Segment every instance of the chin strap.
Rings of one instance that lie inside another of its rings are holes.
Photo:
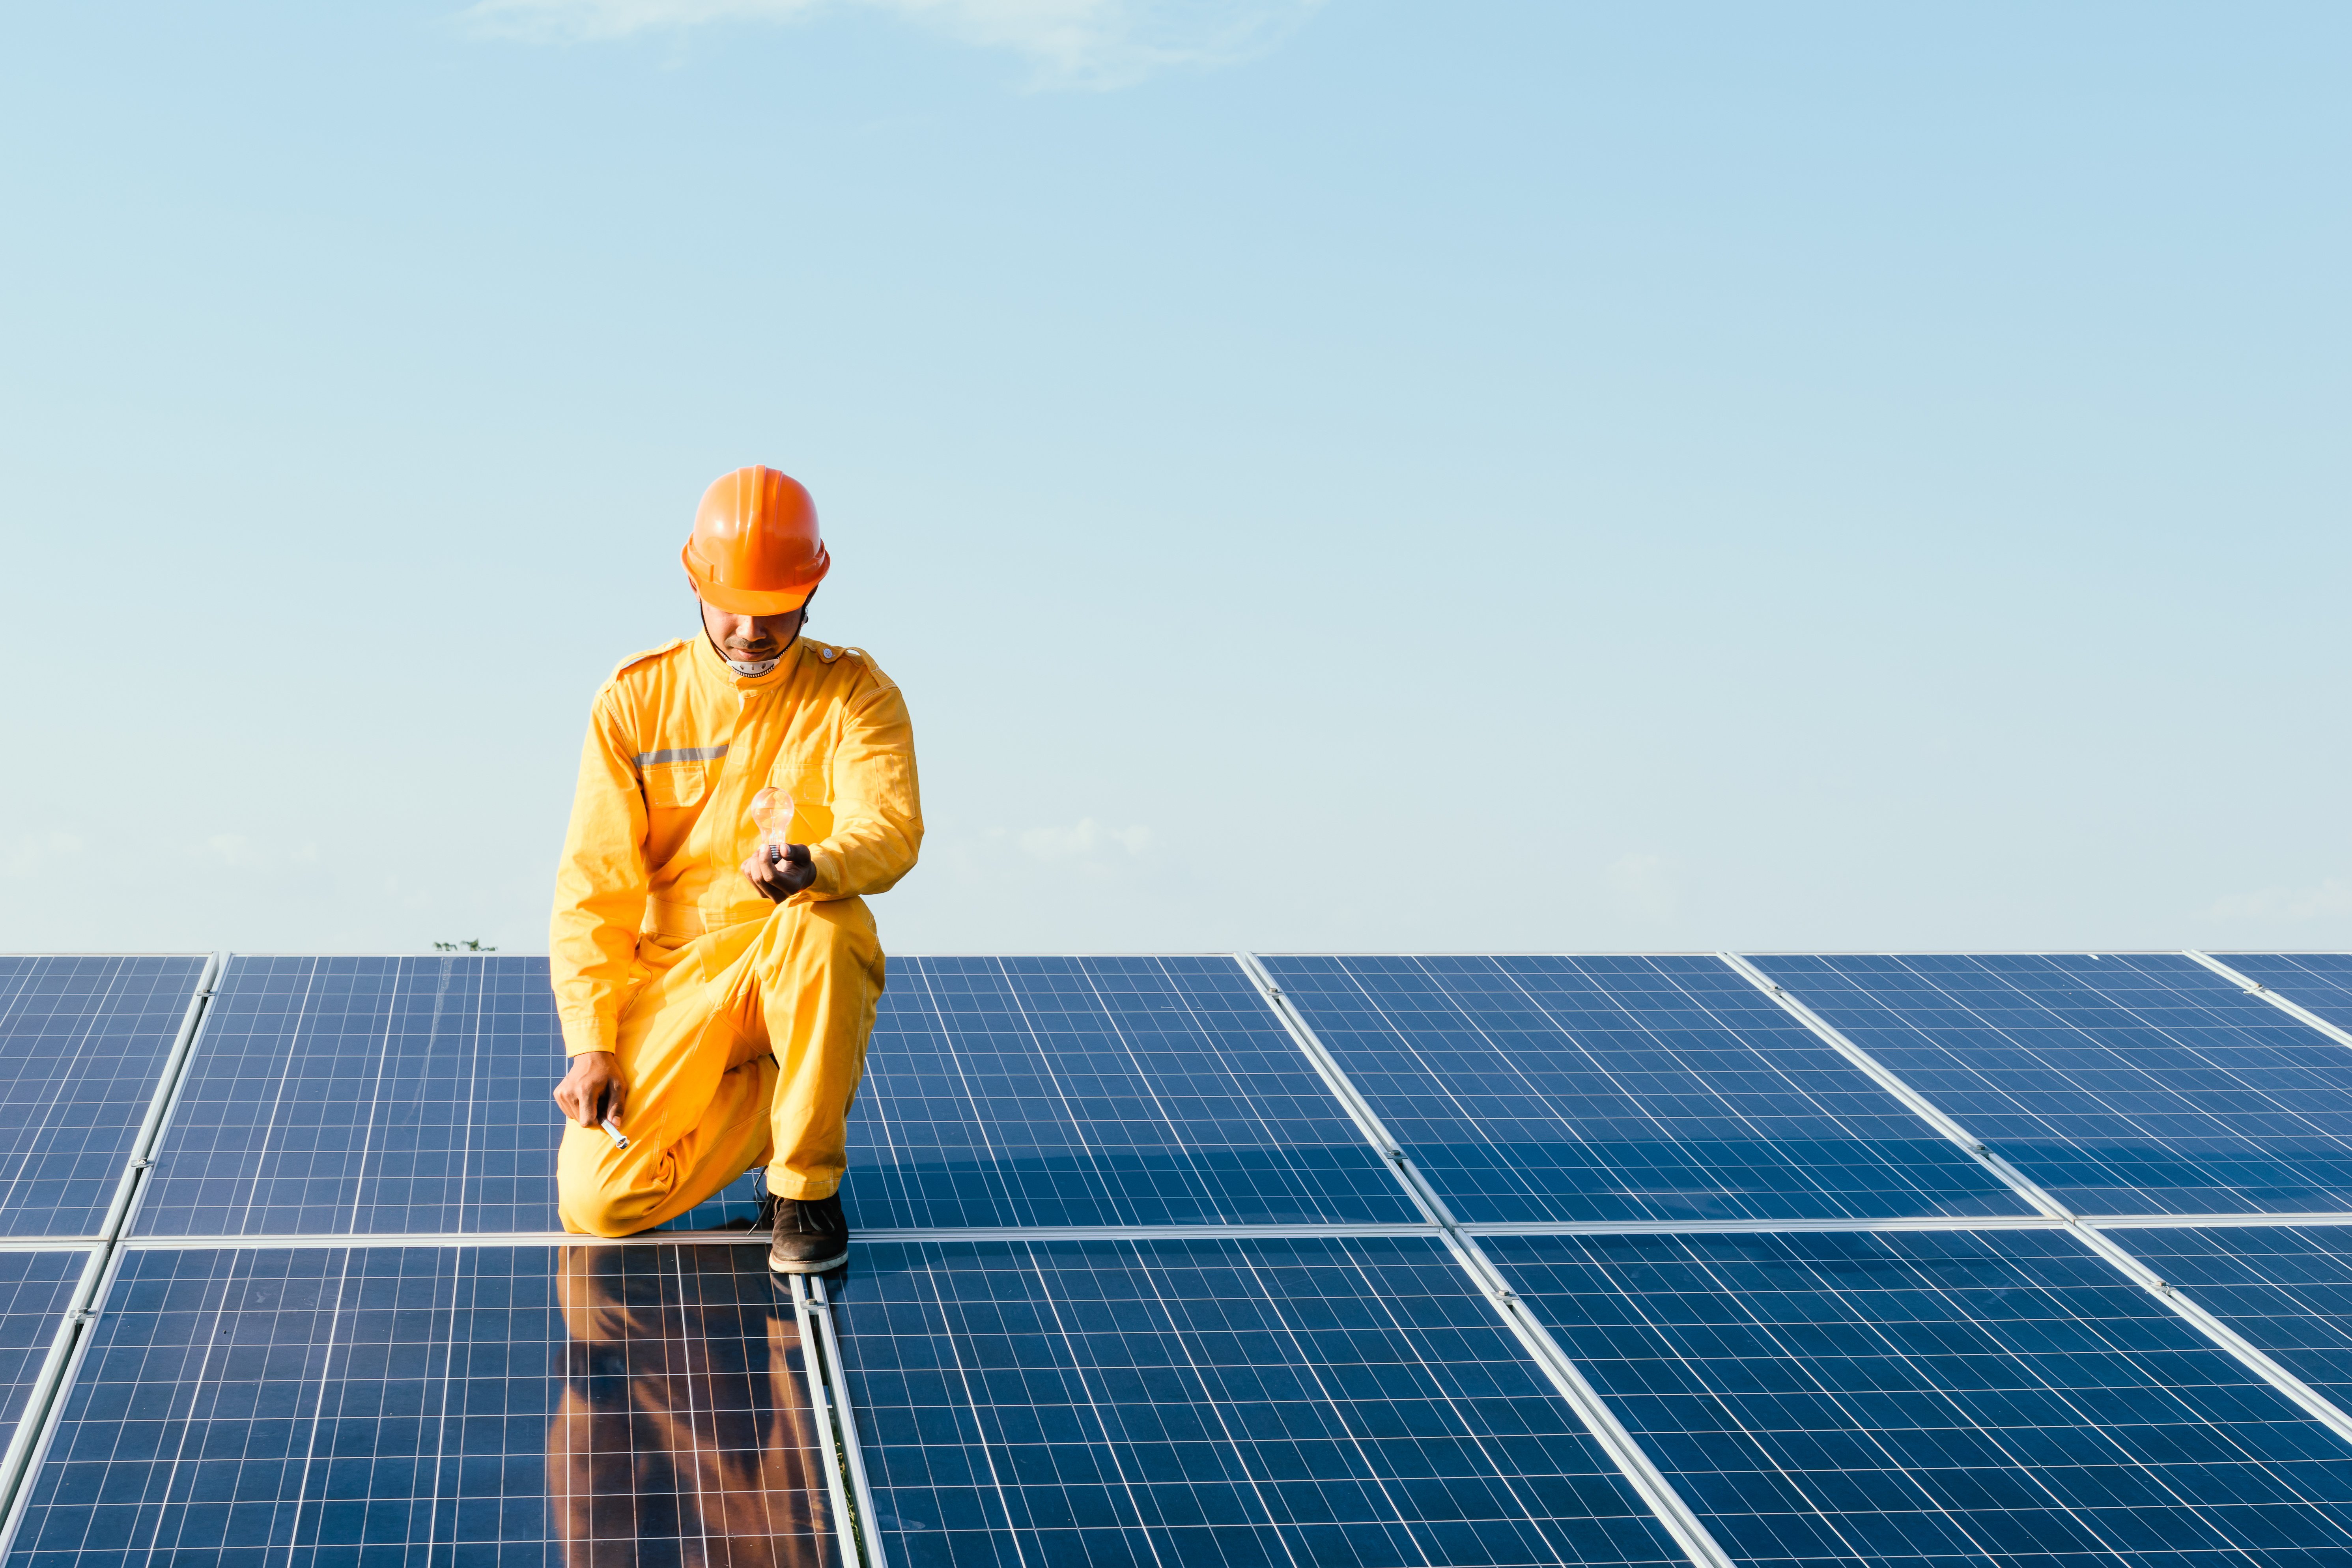
[[[731,671],[742,678],[756,678],[771,671],[781,662],[782,653],[776,658],[762,661],[740,661],[728,658],[726,651],[715,639],[710,637],[707,625],[703,628],[707,640]],[[801,630],[796,630],[794,637],[782,651],[789,651],[800,641]]]

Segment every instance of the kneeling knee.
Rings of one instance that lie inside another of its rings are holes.
[[[642,1194],[626,1191],[598,1188],[563,1194],[560,1211],[569,1226],[579,1232],[608,1238],[630,1236],[643,1227],[647,1206]]]

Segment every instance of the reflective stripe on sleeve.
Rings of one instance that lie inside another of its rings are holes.
[[[729,749],[729,744],[721,743],[714,746],[663,749],[636,754],[632,761],[640,768],[649,765],[714,760],[724,756]]]

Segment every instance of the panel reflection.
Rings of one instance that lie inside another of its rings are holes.
[[[800,1330],[789,1299],[773,1285],[756,1249],[719,1246],[583,1247],[565,1247],[559,1261],[559,1295],[568,1342],[562,1391],[548,1434],[548,1487],[553,1521],[573,1568],[678,1563],[729,1568],[820,1568],[829,1519]]]
[[[412,1563],[429,1568],[725,1568],[824,1563],[831,1513],[791,1299],[772,1285],[758,1245],[140,1250],[124,1254],[30,1496],[10,1562],[86,1568],[137,1563],[268,1563],[269,1568]]]

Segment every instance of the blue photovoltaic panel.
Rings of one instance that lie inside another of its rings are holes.
[[[1715,957],[1291,957],[1262,961],[1457,1218],[1476,1222],[1878,1217],[2031,1213],[2010,1188],[1935,1131],[1749,983]]]
[[[1790,1564],[2282,1564],[2352,1563],[2352,1448],[2065,1233],[2011,1232],[1493,1237],[1481,1244],[1734,1559]]]
[[[176,1563],[282,1564],[671,1563],[837,1564],[794,1317],[754,1247],[694,1246],[331,1249],[126,1252],[40,1470],[9,1561],[44,1568]]]
[[[1418,1219],[1418,1214],[1230,959],[895,960],[851,1129],[850,1213],[858,1226]],[[415,1234],[555,1230],[553,1159],[561,1127],[548,1093],[564,1067],[543,958],[233,958],[136,1224],[142,1235]],[[749,1179],[677,1223],[706,1227],[749,1216]]]
[[[836,1319],[885,1548],[894,1564],[1516,1564],[1686,1561],[1437,1241],[1422,1238],[893,1245],[865,1247]]]
[[[14,1438],[39,1370],[62,1325],[63,1315],[91,1254],[78,1251],[0,1252],[0,1450]]]
[[[237,955],[231,958],[161,1146],[156,1174],[141,1202],[133,1230],[143,1236],[558,1232],[553,1162],[563,1122],[549,1095],[566,1068],[544,957],[319,957]],[[706,1205],[677,1223],[706,1226],[750,1211],[748,1181],[730,1194],[740,1202]]]
[[[1414,1222],[1422,1217],[1234,961],[1225,957],[894,959],[850,1132],[850,1173],[844,1191],[853,1224],[862,1227],[1265,1222]]]
[[[2214,953],[2210,956],[2340,1028],[2352,1029],[2352,953]]]
[[[0,956],[0,1234],[11,1237],[90,1237],[101,1229],[206,963],[198,956]]]
[[[1934,956],[1768,956],[1753,962],[2071,1210],[2089,1214],[2295,1213],[2352,1209],[2352,1051],[2178,952],[2160,954]]]
[[[236,955],[230,960],[177,1101],[134,1226],[147,1236],[555,1231],[553,1156],[562,1120],[547,1096],[565,1066],[543,957],[318,957]]]
[[[2316,1226],[2295,1228],[2233,1226],[2203,1229],[2119,1228],[2105,1233],[2294,1374],[2339,1405],[2352,1406],[2352,1227]]]

